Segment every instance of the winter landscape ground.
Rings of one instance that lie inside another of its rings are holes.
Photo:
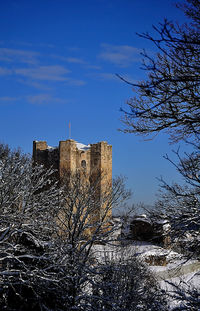
[[[132,258],[133,261],[135,256],[137,256],[145,262],[149,262],[149,258],[156,257],[160,257],[164,256],[166,259],[166,264],[162,265],[156,264],[146,264],[149,268],[154,274],[156,279],[160,285],[163,290],[170,294],[168,299],[169,305],[168,304],[169,310],[173,310],[179,306],[181,311],[181,304],[180,297],[176,301],[175,297],[177,288],[179,288],[182,292],[183,296],[187,294],[188,289],[194,290],[194,288],[200,290],[200,261],[191,259],[185,259],[183,255],[174,251],[170,249],[165,249],[150,243],[138,241],[131,242],[127,241],[128,245],[122,246],[109,244],[105,246],[98,245],[94,247],[94,252],[99,261],[105,261],[105,257],[111,260],[116,260],[122,257],[126,258]],[[191,310],[200,310],[200,306],[196,308]],[[191,308],[186,309],[186,308],[182,310],[189,310]]]

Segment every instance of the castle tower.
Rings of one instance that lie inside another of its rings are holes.
[[[48,146],[46,141],[33,141],[33,160],[35,163],[42,164],[47,167],[53,166],[52,167],[58,170],[58,176],[61,181],[64,176],[71,176],[77,172],[83,173],[82,176],[92,185],[98,179],[99,181],[96,193],[100,201],[102,196],[104,196],[106,191],[110,191],[112,184],[112,146],[107,143],[103,141],[95,144],[91,144],[86,146],[71,139],[64,141],[60,141],[58,147],[52,147]]]

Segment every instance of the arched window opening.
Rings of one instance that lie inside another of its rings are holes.
[[[81,167],[85,169],[86,167],[86,162],[87,161],[83,160],[81,162]]]

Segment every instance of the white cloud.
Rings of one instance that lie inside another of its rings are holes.
[[[13,40],[9,41],[9,42],[16,45],[31,47],[37,48],[40,47],[51,48],[55,48],[55,45],[48,43],[38,43],[38,44],[30,42],[24,41],[18,41]]]
[[[87,64],[87,62],[81,58],[77,57],[64,57],[59,55],[51,54],[50,56],[53,58],[58,59],[65,62],[77,64],[83,64],[83,65]]]
[[[66,81],[67,79],[68,78],[64,76],[70,72],[69,70],[62,66],[57,65],[53,65],[51,66],[41,66],[34,68],[26,68],[16,69],[15,72],[17,75],[21,75],[34,80],[38,80],[55,81]]]
[[[61,104],[65,104],[69,101],[56,97],[54,97],[50,94],[40,94],[36,95],[31,95],[26,97],[27,101],[31,104],[35,104],[39,105],[44,104],[49,104],[53,103],[53,104],[57,103]]]
[[[133,62],[137,62],[139,60],[139,56],[140,50],[137,48],[131,46],[125,45],[116,45],[106,44],[102,44],[101,46],[103,50],[100,54],[99,57],[102,59],[119,66],[122,67],[127,67],[133,63]]]
[[[0,105],[3,104],[12,104],[17,102],[18,101],[19,103],[23,101],[24,102],[35,105],[50,104],[64,104],[68,103],[68,100],[67,100],[52,96],[51,94],[45,93],[41,93],[41,94],[25,96],[17,97],[10,97],[8,96],[0,97]]]
[[[8,62],[14,62],[32,64],[37,64],[38,62],[38,58],[39,54],[38,52],[22,50],[5,48],[0,48],[0,60]]]
[[[43,89],[43,93],[47,91],[49,86],[49,81],[56,82],[64,82],[68,85],[81,86],[86,84],[86,82],[78,78],[79,79],[74,78],[69,75],[71,72],[67,67],[66,69],[67,64],[57,64],[57,61],[50,59],[53,58],[58,59],[66,63],[70,63],[72,68],[73,65],[80,64],[86,66],[90,65],[80,57],[73,57],[54,55],[46,55],[42,53],[20,49],[12,49],[3,47],[5,48],[0,48],[0,60],[9,63],[9,68],[4,67],[0,67],[0,76],[4,76],[9,75],[17,81],[24,84],[30,85],[38,89]],[[45,56],[45,62],[43,61]]]

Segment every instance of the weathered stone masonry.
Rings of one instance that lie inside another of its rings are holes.
[[[52,167],[58,170],[59,179],[62,180],[62,178],[66,172],[69,176],[74,174],[77,172],[84,172],[84,178],[87,178],[90,183],[94,182],[98,177],[100,181],[99,184],[98,194],[100,198],[104,191],[112,186],[112,146],[107,143],[103,141],[95,144],[91,144],[87,146],[79,143],[71,139],[64,141],[60,141],[58,147],[52,147],[48,146],[46,141],[33,141],[33,160],[39,164],[43,164],[47,167],[53,166]]]

